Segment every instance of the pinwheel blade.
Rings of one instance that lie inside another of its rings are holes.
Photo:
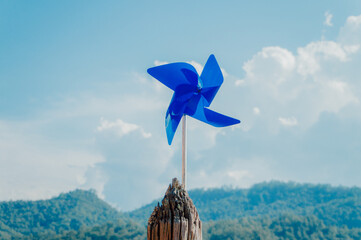
[[[194,97],[187,106],[186,110],[185,108],[185,113],[190,116],[196,119],[216,127],[223,127],[232,125],[240,123],[240,121],[238,120],[216,112],[204,107],[204,101],[203,97]],[[195,107],[195,103],[197,103],[196,108]]]
[[[171,144],[180,121],[183,115],[172,115],[169,111],[169,109],[168,109],[165,120],[166,133],[167,135],[168,144],[171,145]]]
[[[183,68],[181,70],[187,79],[191,84],[192,86],[196,86],[198,85],[198,81],[199,77],[197,72],[187,69]]]
[[[196,88],[195,86],[187,85],[179,85],[176,89],[174,93],[170,104],[167,111],[166,116],[165,122],[167,137],[169,145],[171,144],[175,133],[181,119],[184,113],[185,107],[186,109],[187,104],[194,95],[194,92]]]
[[[220,68],[216,60],[214,55],[212,53],[208,59],[200,77],[203,84],[203,88],[202,93],[206,100],[205,105],[207,107],[209,107],[214,98],[223,82],[223,76]]]
[[[204,105],[205,107],[209,107],[214,98],[217,93],[219,89],[219,87],[210,87],[206,88],[203,88],[202,90],[202,94],[205,100]]]
[[[203,83],[203,88],[219,87],[222,85],[223,81],[223,75],[214,55],[210,55],[205,65],[201,75],[200,77]]]
[[[234,125],[240,123],[240,120],[224,115],[214,111],[207,108],[204,108],[204,114],[207,120],[207,123],[213,126],[218,127],[222,127]]]
[[[180,85],[185,85],[187,84],[196,85],[197,83],[192,82],[192,78],[188,79],[183,72],[184,70],[185,69],[191,72],[196,73],[197,73],[194,67],[188,63],[178,62],[179,63],[174,63],[162,65],[151,68],[150,68],[146,71],[152,76],[171,89],[174,90]]]

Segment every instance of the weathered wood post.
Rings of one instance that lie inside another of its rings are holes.
[[[175,177],[168,188],[162,201],[161,205],[156,206],[148,221],[147,236],[147,240],[202,240],[202,225],[197,211],[187,192]]]

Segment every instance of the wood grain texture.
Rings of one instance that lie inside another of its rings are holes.
[[[148,221],[147,236],[147,240],[202,240],[202,225],[197,211],[187,192],[178,181],[175,177],[169,186],[162,201],[161,205],[156,206]]]

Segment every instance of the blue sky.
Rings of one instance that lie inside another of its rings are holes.
[[[286,1],[188,1],[184,2],[154,1],[0,1],[0,170],[0,200],[19,199],[43,199],[77,188],[95,188],[100,196],[121,210],[133,209],[162,196],[172,177],[180,177],[181,159],[181,135],[177,133],[172,146],[168,146],[164,126],[164,116],[173,92],[146,74],[146,69],[160,63],[179,61],[191,62],[200,72],[209,55],[213,53],[224,71],[225,81],[213,103],[211,108],[243,121],[239,126],[219,129],[189,119],[189,149],[189,188],[204,188],[225,186],[248,187],[257,182],[274,180],[320,183],[361,187],[361,105],[361,3],[357,1]]]

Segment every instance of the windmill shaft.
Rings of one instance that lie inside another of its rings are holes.
[[[187,134],[186,119],[186,115],[183,115],[182,122],[182,184],[184,188],[185,189],[186,189],[187,179],[187,141]]]

